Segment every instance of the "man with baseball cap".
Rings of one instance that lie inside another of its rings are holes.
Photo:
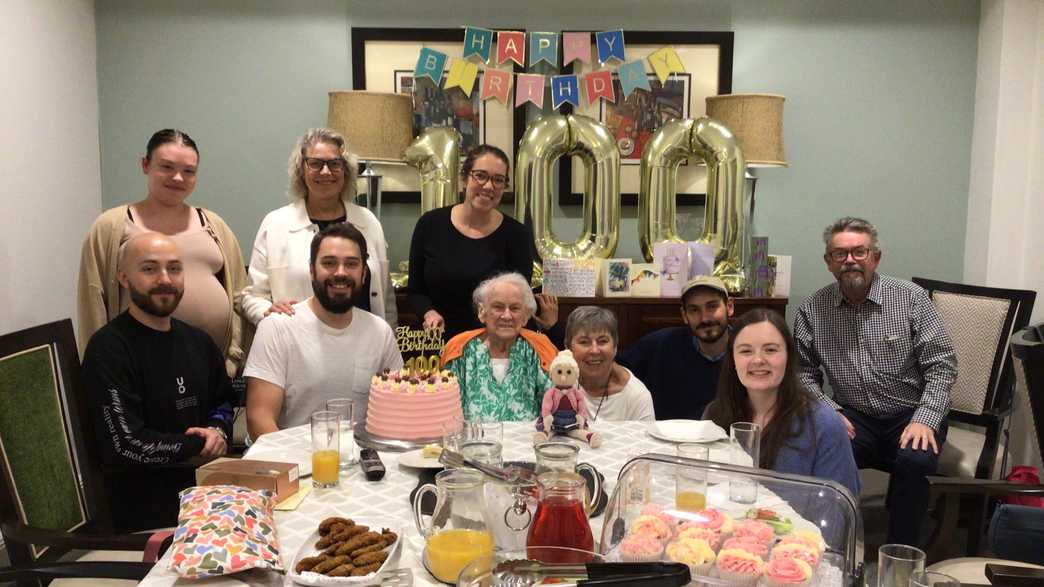
[[[726,349],[729,319],[733,314],[733,303],[723,282],[718,278],[704,275],[695,277],[685,284],[681,293],[681,316],[686,325],[661,329],[645,336],[617,356],[617,361],[631,370],[649,389],[652,395],[655,413],[659,419],[700,419],[706,406],[715,398],[720,365]]]

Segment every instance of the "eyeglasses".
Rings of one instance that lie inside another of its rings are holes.
[[[322,170],[324,166],[328,168],[331,173],[336,173],[344,170],[348,163],[342,158],[327,159],[313,158],[305,158],[305,164],[310,170],[318,172]]]
[[[495,188],[502,189],[508,185],[508,178],[503,175],[492,175],[483,170],[475,170],[470,172],[471,177],[481,186],[490,180]]]
[[[867,259],[874,250],[866,247],[857,247],[852,249],[835,249],[828,252],[829,257],[835,262],[844,262],[850,254],[855,261],[863,261]]]

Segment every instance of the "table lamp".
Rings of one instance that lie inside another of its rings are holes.
[[[403,152],[413,139],[413,104],[411,95],[360,91],[330,91],[329,96],[328,127],[344,136],[350,150],[365,167],[360,176],[367,180],[367,194],[366,205],[379,219],[381,215],[381,176],[375,168],[374,163],[403,163]]]
[[[746,179],[751,180],[751,196],[750,219],[753,220],[754,202],[754,191],[756,187],[757,177],[749,169],[761,167],[787,167],[789,163],[784,156],[783,135],[783,110],[784,96],[773,94],[730,94],[706,97],[706,115],[722,122],[736,137],[747,164],[747,172]]]

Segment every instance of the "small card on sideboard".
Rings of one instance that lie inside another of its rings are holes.
[[[631,297],[631,259],[605,259],[601,266],[598,294],[605,297]]]
[[[601,259],[548,259],[543,261],[543,292],[561,297],[595,297],[600,263]]]
[[[653,263],[632,263],[630,283],[632,297],[659,297],[660,293],[660,275],[657,264]]]

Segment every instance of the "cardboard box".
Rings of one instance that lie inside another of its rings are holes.
[[[257,490],[269,490],[273,492],[277,503],[297,493],[299,488],[299,466],[295,463],[275,462],[226,458],[218,458],[196,469],[196,483],[201,486],[210,485],[234,485]]]

